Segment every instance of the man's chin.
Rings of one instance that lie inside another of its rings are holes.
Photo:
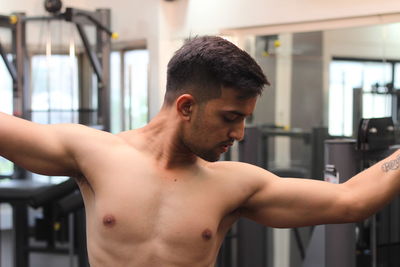
[[[219,160],[221,155],[219,154],[198,154],[196,155],[206,161],[211,162],[215,162]]]

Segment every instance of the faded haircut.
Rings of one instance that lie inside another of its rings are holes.
[[[202,36],[189,39],[174,55],[168,64],[167,73],[167,83],[164,103],[168,105],[172,104],[176,98],[183,94],[188,93],[192,95],[200,102],[205,102],[211,99],[220,97],[222,87],[232,88],[239,91],[243,98],[255,97],[261,94],[265,85],[270,85],[261,68],[250,55],[230,42],[222,38],[214,36]]]

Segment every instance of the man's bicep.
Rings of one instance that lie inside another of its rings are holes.
[[[243,206],[242,215],[258,222],[269,226],[281,228],[306,226],[309,225],[323,224],[328,222],[333,223],[345,222],[349,217],[349,204],[348,193],[342,185],[331,184],[326,182],[308,179],[290,178],[281,178],[269,173],[264,176],[265,181],[261,187],[249,198]]]
[[[34,172],[47,175],[71,175],[76,174],[77,168],[73,156],[68,150],[68,146],[64,139],[66,137],[62,134],[62,128],[67,127],[64,125],[43,125],[24,120],[4,114],[0,114],[0,155],[14,162],[20,166]]]

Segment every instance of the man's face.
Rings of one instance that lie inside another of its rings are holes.
[[[247,98],[241,98],[237,90],[224,88],[221,93],[221,97],[216,99],[212,99],[205,103],[196,106],[193,111],[193,115],[191,119],[189,128],[186,132],[183,140],[186,146],[196,155],[208,161],[217,161],[222,153],[226,152],[235,140],[239,140],[243,139],[244,131],[245,118],[252,114],[256,103],[257,97]]]

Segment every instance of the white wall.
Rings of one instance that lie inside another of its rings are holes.
[[[352,28],[326,31],[324,33],[324,52],[329,54],[331,56],[351,57],[377,59],[400,59],[400,39],[398,38],[400,34],[400,23]]]
[[[184,2],[186,7],[184,11],[180,15],[181,19],[184,20],[184,25],[179,25],[175,32],[179,35],[214,33],[218,33],[220,29],[258,26],[272,24],[277,24],[308,21],[335,18],[341,18],[366,15],[397,12],[400,11],[400,1],[396,0],[338,0],[332,1],[310,0],[282,0],[278,1],[268,0],[221,0],[217,1],[213,0],[178,0],[166,4],[178,6],[180,2]]]
[[[167,22],[173,31],[181,35],[218,33],[220,29],[255,26],[296,22],[334,18],[342,18],[356,16],[400,12],[400,0],[338,0],[332,1],[310,0],[283,0],[277,1],[267,0],[177,0],[170,2],[159,0],[112,0],[63,0],[64,6],[71,6],[79,8],[92,9],[101,7],[113,9],[113,26],[120,33],[123,40],[130,40],[136,38],[147,37],[158,25],[156,18],[160,15],[158,11],[160,4],[163,9],[161,14],[166,20],[161,22],[162,24]],[[5,14],[17,11],[23,11],[31,15],[45,14],[43,7],[43,0],[0,0],[0,13]]]

